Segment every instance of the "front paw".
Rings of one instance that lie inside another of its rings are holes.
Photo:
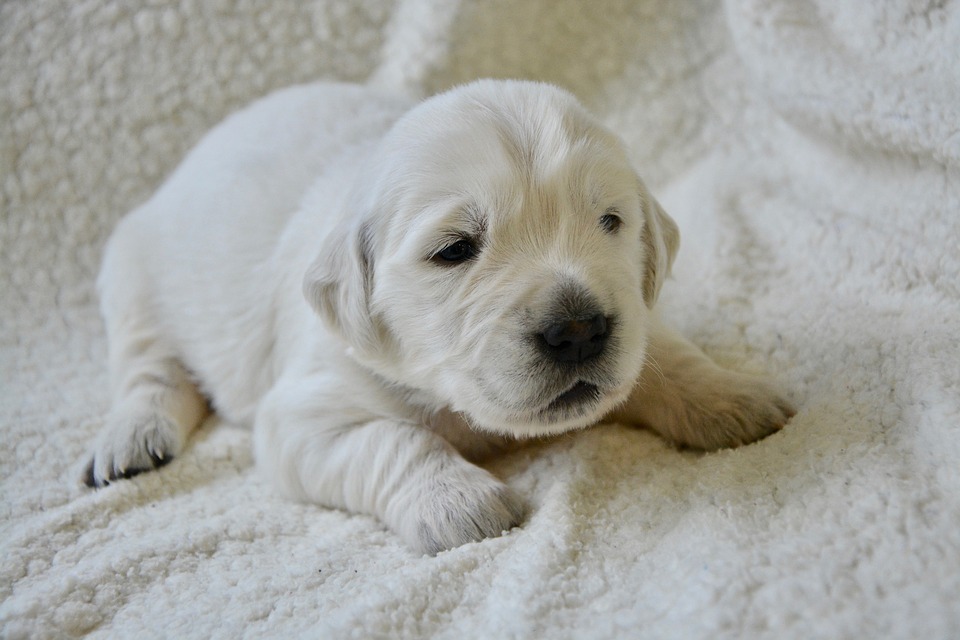
[[[419,551],[430,555],[468,543],[498,536],[521,523],[525,510],[519,497],[506,485],[481,468],[465,462],[432,477],[422,479],[422,484],[410,501],[399,501],[393,518],[388,516],[408,544]]]
[[[699,394],[684,399],[684,407],[679,411],[681,424],[677,428],[673,439],[679,444],[705,450],[711,450],[744,445],[758,440],[783,428],[796,412],[790,403],[778,392],[766,383],[751,376],[727,371]]]

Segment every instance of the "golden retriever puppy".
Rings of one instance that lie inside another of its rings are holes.
[[[431,553],[498,534],[522,522],[523,502],[502,482],[470,460],[509,440],[563,433],[608,419],[649,427],[675,443],[706,449],[746,444],[783,426],[792,413],[787,401],[758,380],[724,369],[659,322],[651,311],[678,247],[677,229],[636,175],[618,138],[595,121],[571,95],[553,86],[528,82],[478,81],[413,105],[403,98],[359,86],[316,84],[279,91],[229,118],[205,137],[155,195],[121,222],[108,244],[99,284],[108,337],[114,404],[93,451],[85,482],[96,487],[161,465],[177,455],[211,406],[227,420],[253,426],[256,462],[281,492],[297,499],[377,516],[416,550]]]

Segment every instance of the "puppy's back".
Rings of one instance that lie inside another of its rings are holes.
[[[228,117],[204,137],[150,200],[127,216],[114,232],[108,253],[136,256],[123,268],[101,273],[101,292],[110,289],[104,278],[131,279],[149,304],[155,321],[210,397],[216,398],[218,411],[231,419],[249,423],[257,400],[272,383],[276,366],[276,317],[290,314],[280,306],[302,303],[304,314],[309,309],[300,298],[300,282],[290,283],[282,276],[296,257],[276,248],[310,186],[332,168],[343,174],[342,157],[352,149],[378,139],[410,103],[357,85],[319,83],[289,88],[273,94]],[[339,212],[318,207],[305,214],[312,229],[332,225]]]

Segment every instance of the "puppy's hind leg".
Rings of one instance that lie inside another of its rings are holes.
[[[186,439],[208,413],[207,402],[158,329],[149,301],[147,281],[137,263],[132,246],[118,232],[108,247],[100,280],[103,315],[106,323],[112,393],[112,406],[105,425],[96,439],[92,456],[83,477],[84,482],[90,487],[102,487],[117,479],[130,477],[166,464],[181,452]]]

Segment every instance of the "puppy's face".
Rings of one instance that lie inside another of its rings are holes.
[[[634,174],[617,139],[593,122],[569,95],[544,85],[486,82],[462,88],[423,103],[394,127],[369,174],[359,218],[331,239],[339,245],[320,258],[306,278],[307,296],[354,348],[358,358],[388,380],[423,392],[465,415],[477,428],[520,436],[546,435],[592,424],[628,396],[644,363],[648,312],[676,247],[676,231]]]

